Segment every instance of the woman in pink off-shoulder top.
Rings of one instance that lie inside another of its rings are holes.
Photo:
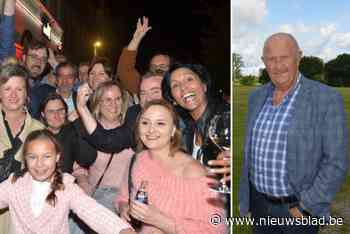
[[[223,205],[217,193],[210,191],[208,183],[214,182],[206,176],[206,170],[195,160],[191,156],[184,153],[180,150],[180,144],[181,140],[177,125],[177,117],[171,105],[162,100],[149,102],[140,113],[137,123],[137,140],[142,151],[136,156],[136,160],[132,168],[131,180],[134,188],[139,188],[141,181],[147,181],[148,205],[129,199],[128,185],[126,180],[122,188],[122,193],[115,202],[119,207],[119,211],[122,218],[128,221],[131,220],[130,216],[144,223],[138,233],[146,234],[151,233],[168,233],[215,234],[220,234],[225,233],[225,228],[223,224],[216,225],[211,225],[209,221],[211,216],[215,214],[224,217],[224,210]],[[133,197],[136,191],[131,191]]]

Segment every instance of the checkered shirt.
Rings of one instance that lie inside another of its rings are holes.
[[[295,85],[279,105],[273,106],[272,99],[274,88],[271,88],[268,96],[254,124],[251,136],[251,156],[250,177],[252,182],[259,192],[279,197],[291,195],[291,188],[288,181],[286,165],[287,149],[287,140],[288,128],[291,118],[292,118],[291,113],[294,107],[295,100],[300,88],[300,76],[299,76]]]

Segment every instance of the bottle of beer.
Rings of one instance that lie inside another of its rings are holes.
[[[141,183],[139,188],[135,196],[135,200],[145,204],[148,204],[148,195],[147,190],[148,182],[143,180]],[[136,219],[131,216],[130,215],[131,220],[131,224],[133,228],[137,231],[140,230],[141,226],[142,226],[142,222]]]

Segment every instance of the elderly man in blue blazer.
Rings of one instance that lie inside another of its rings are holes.
[[[275,33],[265,41],[262,59],[272,81],[251,93],[249,100],[244,161],[242,173],[240,180],[240,211],[242,215],[246,215],[250,212],[257,223],[261,217],[285,217],[283,218],[324,217],[328,221],[330,214],[330,205],[346,176],[348,165],[348,131],[342,97],[332,88],[315,81],[309,80],[300,73],[298,67],[302,55],[297,42],[292,35],[285,33]],[[254,225],[254,233],[317,233],[320,227],[311,225]]]

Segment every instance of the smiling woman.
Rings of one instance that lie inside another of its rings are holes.
[[[42,101],[40,109],[42,122],[46,125],[48,130],[53,133],[56,138],[60,143],[63,147],[64,157],[60,158],[63,165],[63,171],[70,173],[73,171],[73,165],[75,161],[80,165],[86,167],[90,166],[95,160],[97,154],[95,149],[83,139],[82,135],[83,129],[80,124],[79,120],[70,123],[67,119],[68,107],[66,103],[62,97],[57,93],[51,93]]]
[[[2,133],[0,139],[0,182],[6,180],[11,173],[20,170],[22,163],[22,158],[20,154],[22,148],[22,144],[29,133],[35,130],[44,128],[44,126],[39,122],[31,117],[26,108],[28,84],[28,73],[25,68],[20,65],[14,64],[0,66],[0,99],[1,103],[0,122],[0,132]],[[0,215],[0,233],[8,233],[9,229],[8,211]]]
[[[225,228],[223,224],[217,225],[211,225],[208,221],[212,214],[217,214],[223,218],[224,207],[222,201],[217,194],[211,191],[208,184],[213,182],[213,179],[206,177],[206,171],[202,165],[180,149],[181,145],[181,135],[178,126],[178,117],[173,108],[170,104],[163,100],[154,100],[147,103],[141,111],[137,121],[137,127],[136,138],[140,152],[136,155],[130,176],[131,182],[131,191],[128,190],[127,180],[124,180],[121,194],[116,200],[115,204],[119,209],[120,214],[123,219],[129,221],[131,220],[131,216],[143,223],[139,233],[143,234],[148,233],[188,233],[195,234],[206,233],[210,234],[225,233]],[[147,190],[148,194],[148,205],[134,200],[136,189],[139,188],[143,181],[148,182]]]
[[[128,166],[131,158],[134,152],[131,148],[131,144],[123,146],[125,147],[119,152],[106,153],[101,151],[97,151],[97,157],[94,163],[87,169],[80,166],[76,166],[73,174],[77,179],[78,184],[85,192],[93,197],[101,204],[114,212],[113,199],[119,195],[122,182],[127,178]],[[123,123],[128,102],[125,93],[119,84],[113,81],[108,81],[101,84],[95,91],[91,99],[91,109],[96,121],[105,130],[117,130]],[[83,232],[76,225],[72,224],[70,231],[75,234]],[[120,139],[113,139],[114,141],[118,141]]]
[[[211,78],[206,68],[199,64],[174,64],[165,75],[162,85],[163,98],[176,105],[181,110],[189,114],[191,116],[185,115],[181,116],[183,119],[185,127],[182,130],[184,140],[182,140],[188,153],[205,165],[206,165],[209,160],[215,159],[218,154],[219,150],[211,140],[208,135],[208,131],[211,119],[217,114],[220,114],[224,112],[230,112],[230,106],[223,99],[215,99],[211,93]]]

